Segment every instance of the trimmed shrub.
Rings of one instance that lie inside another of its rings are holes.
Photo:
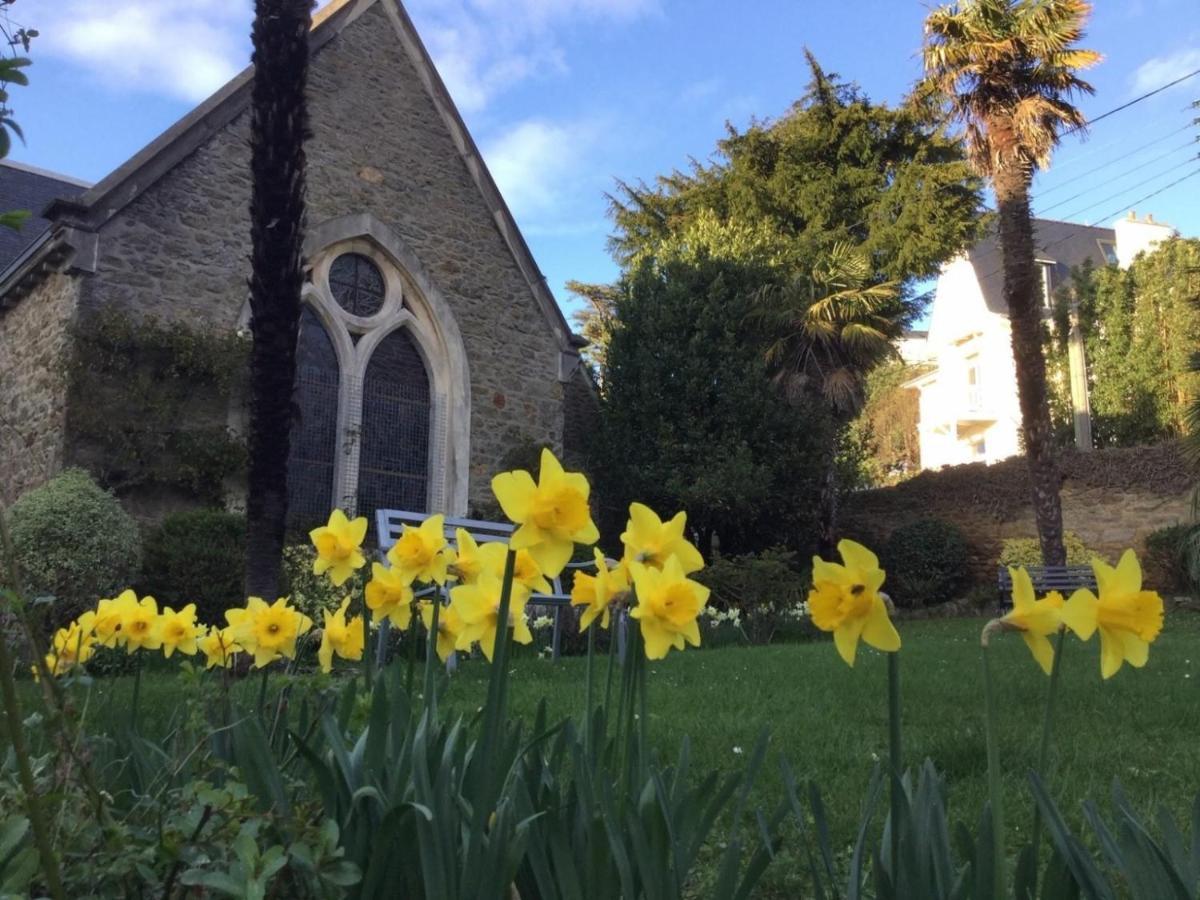
[[[759,553],[718,558],[692,577],[711,588],[709,607],[722,614],[735,609],[739,614],[738,621],[747,639],[756,644],[769,644],[781,626],[802,617],[799,612],[805,599],[811,580],[809,573],[797,571],[795,554],[780,548],[772,548]]]
[[[83,469],[71,468],[19,498],[11,507],[12,539],[27,590],[34,596],[52,595],[56,598],[49,623],[58,627],[98,601],[130,585],[141,568],[142,542],[137,524],[112,494],[99,487]]]
[[[928,518],[897,528],[888,540],[883,555],[887,578],[884,589],[898,606],[904,608],[918,608],[954,599],[969,584],[968,545],[958,526],[940,519]]]
[[[155,597],[159,602],[177,609],[188,603],[196,603],[198,620],[206,624],[223,625],[225,609],[243,605],[243,569],[246,524],[243,515],[212,509],[198,509],[170,514],[157,526],[147,531],[140,591]]]
[[[1042,557],[1040,543],[1037,537],[1029,538],[1010,538],[1003,540],[998,564],[1005,566],[1042,566]],[[1095,554],[1087,548],[1082,539],[1076,533],[1067,531],[1064,535],[1067,565],[1088,565]]]
[[[1196,525],[1178,524],[1159,529],[1147,535],[1144,541],[1145,551],[1142,558],[1145,586],[1164,593],[1182,594],[1192,592],[1194,587],[1190,572],[1190,561],[1195,552],[1196,537],[1200,530]]]

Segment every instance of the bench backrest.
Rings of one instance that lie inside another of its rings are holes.
[[[1097,586],[1094,572],[1090,565],[1068,565],[1064,566],[1032,566],[1026,567],[1036,592],[1044,592],[1053,590],[1070,591],[1082,588],[1089,588],[1095,590]],[[998,570],[998,581],[1000,589],[1006,592],[1012,590],[1012,580],[1007,568],[1001,565]]]
[[[508,542],[516,527],[509,523],[446,516],[444,522],[444,530],[447,540],[453,545],[456,539],[456,530],[461,528],[468,532],[477,543],[498,542]],[[394,545],[403,531],[404,525],[420,526],[431,514],[387,509],[379,509],[375,515],[379,551],[382,556]],[[536,593],[531,596],[530,603],[537,605],[559,605],[569,603],[569,590],[564,590],[561,575],[549,580],[553,589],[550,594]],[[587,567],[590,563],[568,564],[566,571]]]

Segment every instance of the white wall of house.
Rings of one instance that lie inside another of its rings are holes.
[[[938,368],[911,382],[920,392],[919,431],[922,469],[973,462],[994,462],[1019,452],[1019,413],[1008,319],[988,311],[972,264],[963,255],[946,266],[937,283],[928,339],[928,354]]]

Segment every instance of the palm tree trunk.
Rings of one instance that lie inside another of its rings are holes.
[[[1042,324],[1039,304],[1032,217],[1029,202],[1030,173],[1016,165],[995,174],[994,184],[998,207],[999,235],[1003,254],[1004,296],[1008,308],[1026,455],[1031,479],[1032,501],[1044,563],[1048,565],[1065,565],[1062,516],[1059,493],[1061,481],[1053,444],[1046,384],[1046,370],[1041,338]]]
[[[309,0],[256,0],[252,37],[254,70],[251,115],[251,269],[250,290],[252,345],[250,360],[246,560],[244,582],[248,596],[277,597],[287,512],[287,468],[301,290],[303,282],[302,256],[305,210],[305,139],[309,136],[305,91],[308,64]]]

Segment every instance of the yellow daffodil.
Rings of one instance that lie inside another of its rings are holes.
[[[215,626],[210,626],[205,634],[198,642],[198,649],[206,656],[206,669],[210,669],[218,666],[227,668],[232,666],[235,654],[241,649],[233,638],[233,631],[232,626],[222,629]]]
[[[501,580],[489,571],[485,571],[474,584],[459,585],[451,589],[451,604],[457,612],[462,624],[455,645],[460,650],[468,649],[474,643],[479,643],[484,654],[490,662],[493,657],[497,636],[502,586]],[[527,624],[524,611],[527,598],[524,592],[513,589],[510,599],[508,625],[513,628],[514,640],[525,645],[532,642],[532,635]]]
[[[1035,659],[1047,675],[1051,673],[1054,656],[1054,649],[1049,637],[1062,628],[1061,611],[1064,604],[1062,595],[1057,592],[1050,592],[1040,600],[1036,599],[1031,578],[1024,567],[1008,567],[1013,586],[1012,593],[1013,607],[1011,611],[999,619],[1000,627],[1019,631]]]
[[[245,608],[226,610],[226,617],[232,629],[231,634],[236,643],[255,658],[254,667],[260,668],[281,657],[294,659],[297,639],[312,628],[312,620],[289,605],[286,598],[280,598],[273,604],[268,604],[260,598],[250,597]]]
[[[547,577],[557,577],[570,560],[576,543],[591,545],[600,538],[588,504],[590,487],[584,474],[565,472],[557,459],[549,449],[543,449],[538,482],[534,482],[529,472],[519,470],[501,473],[493,478],[492,489],[506,516],[518,526],[509,544],[516,550],[527,549]]]
[[[195,622],[196,608],[194,604],[189,604],[176,613],[171,607],[165,607],[162,613],[160,623],[160,637],[164,655],[168,658],[176,651],[186,655],[194,655],[198,649],[197,640],[201,633]]]
[[[115,598],[100,600],[97,607],[94,627],[97,643],[101,646],[111,648],[116,646],[121,638],[120,630],[123,620],[139,605],[135,592],[127,589]]]
[[[626,559],[631,563],[638,563],[661,569],[672,555],[678,558],[683,572],[689,574],[702,569],[704,564],[701,554],[684,536],[686,525],[686,512],[679,512],[665,524],[655,512],[643,504],[635,502],[630,505],[630,517],[621,538],[625,547]]]
[[[96,639],[94,632],[95,612],[88,611],[64,627],[57,630],[51,639],[51,652],[45,656],[46,667],[54,677],[70,672],[75,666],[84,664],[94,655]],[[35,665],[34,670],[36,675],[38,670]]]
[[[472,583],[483,570],[484,563],[479,554],[479,546],[470,533],[462,528],[457,528],[455,537],[456,547],[454,559],[451,565],[453,575],[461,583]]]
[[[122,616],[118,640],[130,654],[138,649],[157,650],[162,646],[161,623],[156,600],[148,595],[135,604],[129,603],[122,608]]]
[[[463,625],[462,621],[454,604],[442,606],[438,614],[438,632],[436,642],[436,651],[440,659],[445,662],[454,651]],[[433,603],[429,601],[421,602],[420,610],[421,618],[427,632],[433,628]]]
[[[410,626],[412,613],[413,591],[411,585],[394,568],[390,569],[378,563],[372,563],[372,579],[366,584],[365,597],[367,606],[372,612],[372,620],[377,623],[388,618],[394,626],[403,631]]]
[[[694,646],[700,646],[700,634],[697,620],[707,601],[710,592],[709,588],[688,578],[678,557],[670,556],[660,570],[648,565],[634,564],[632,570],[637,602],[629,614],[639,621],[646,656],[650,659],[663,659],[672,647],[683,651],[686,642]]]
[[[341,586],[354,572],[365,564],[365,559],[361,551],[361,546],[366,534],[368,523],[364,516],[350,521],[340,509],[334,509],[331,513],[327,524],[312,530],[309,534],[317,553],[313,566],[314,575],[327,574],[334,586]]]
[[[432,581],[440,585],[446,582],[449,559],[447,554],[443,552],[447,544],[444,532],[444,515],[438,514],[429,517],[418,527],[405,525],[401,536],[388,552],[387,557],[397,575],[407,584]]]
[[[591,575],[581,570],[575,572],[571,595],[571,604],[584,607],[580,620],[580,631],[585,630],[600,616],[600,627],[608,629],[610,621],[610,608],[614,599],[629,590],[628,576],[625,569],[619,566],[609,570],[604,554],[598,548],[594,549],[596,574]]]
[[[362,616],[356,616],[347,620],[346,615],[351,601],[347,596],[335,613],[325,611],[323,633],[318,655],[321,670],[326,673],[331,672],[333,655],[353,661],[361,660],[363,655],[365,639]]]
[[[1142,590],[1142,573],[1136,556],[1132,550],[1126,550],[1115,568],[1097,559],[1091,560],[1099,592],[1099,598],[1088,589],[1076,590],[1061,611],[1061,621],[1081,639],[1087,641],[1098,629],[1100,633],[1102,678],[1108,679],[1126,662],[1135,667],[1143,667],[1148,659],[1149,646],[1157,637],[1163,626],[1164,604],[1157,592]]]
[[[886,653],[900,650],[901,640],[889,617],[886,605],[879,591],[886,577],[874,553],[854,541],[842,539],[837,546],[844,564],[829,563],[815,556],[813,562],[813,584],[808,600],[812,621],[817,628],[833,633],[837,650],[847,664],[853,667],[859,639]]]
[[[547,594],[552,592],[552,588],[531,552],[525,549],[516,550],[513,573],[514,589],[520,589],[527,595],[534,592]],[[483,565],[483,571],[489,572],[502,580],[506,562],[509,547],[505,544],[490,542],[479,548],[479,555]]]

